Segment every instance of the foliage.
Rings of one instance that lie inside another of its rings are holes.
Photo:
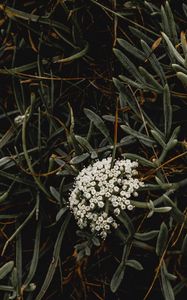
[[[0,4],[1,47],[0,52],[1,99],[0,104],[0,190],[1,250],[0,283],[1,299],[37,299],[88,299],[161,299],[181,299],[186,288],[187,276],[186,253],[187,249],[186,220],[186,158],[187,150],[185,126],[186,122],[187,50],[186,32],[187,4],[174,1],[140,1],[93,0],[41,1],[7,1]],[[68,206],[68,200],[75,178],[83,167],[109,156],[113,159],[123,157],[138,161],[140,178],[146,183],[140,189],[138,198],[130,200],[135,209],[131,212],[122,211],[118,218],[120,225],[104,242],[86,230],[79,230]],[[136,287],[136,292],[132,287],[132,280]]]

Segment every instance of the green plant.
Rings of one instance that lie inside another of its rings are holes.
[[[185,129],[187,65],[186,35],[185,31],[187,8],[186,4],[176,7],[174,1],[161,1],[162,5],[153,1],[79,1],[52,1],[36,3],[29,1],[23,3],[5,1],[0,5],[2,20],[0,59],[0,72],[5,87],[1,92],[0,115],[0,161],[1,193],[0,197],[1,245],[2,262],[0,270],[0,288],[2,299],[61,299],[62,295],[68,299],[89,299],[93,297],[107,299],[135,298],[131,286],[133,277],[140,299],[160,298],[162,292],[164,299],[179,299],[186,286],[186,251],[187,247],[186,222],[186,133]],[[113,167],[117,158],[138,161],[138,178],[145,183],[138,189],[139,197],[130,199],[133,211],[122,211],[117,217],[119,225],[104,241],[86,227],[80,231],[69,208],[69,197],[78,174],[86,167],[111,155],[111,167]]]

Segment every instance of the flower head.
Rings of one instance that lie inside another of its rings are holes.
[[[117,228],[118,224],[115,219],[121,212],[121,211],[126,209],[130,211],[135,207],[131,203],[130,198],[138,196],[137,189],[145,184],[135,177],[138,173],[136,169],[138,167],[138,163],[129,159],[115,160],[111,167],[112,158],[108,157],[94,163],[82,169],[75,180],[74,187],[69,197],[69,206],[77,221],[78,225],[82,229],[89,226],[90,230],[98,235],[104,240],[113,228]]]

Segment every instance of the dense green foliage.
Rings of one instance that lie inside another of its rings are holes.
[[[0,74],[1,78],[0,97],[0,233],[1,240],[0,289],[0,299],[38,300],[47,299],[161,299],[170,300],[184,299],[187,281],[187,223],[186,156],[187,152],[186,133],[187,95],[187,5],[181,1],[147,1],[87,0],[7,1],[0,4]],[[146,185],[140,188],[139,197],[133,200],[134,210],[119,215],[120,226],[103,241],[88,231],[79,229],[68,207],[68,199],[75,177],[83,167],[110,155],[114,158],[124,157],[139,161],[139,176]]]

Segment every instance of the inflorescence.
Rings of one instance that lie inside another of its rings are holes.
[[[113,158],[109,157],[96,162],[81,170],[75,180],[74,187],[70,195],[69,200],[70,209],[74,215],[78,225],[82,229],[89,226],[92,232],[97,234],[103,239],[105,239],[112,228],[117,228],[118,224],[116,221],[116,217],[125,209],[131,211],[134,207],[131,203],[130,197],[138,197],[137,189],[145,184],[138,179],[133,177],[139,174],[136,169],[138,166],[138,162],[127,159],[115,160],[111,166]]]

